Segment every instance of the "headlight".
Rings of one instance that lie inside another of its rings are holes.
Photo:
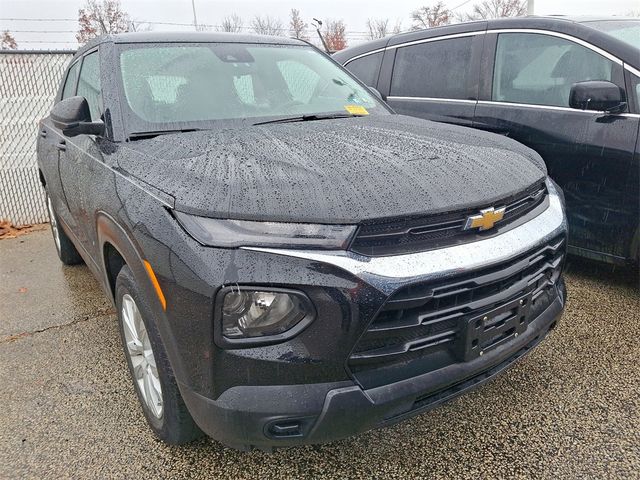
[[[303,224],[295,223],[264,222],[224,219],[216,219],[189,215],[173,211],[175,217],[187,232],[196,240],[203,245],[227,248],[233,248],[245,246],[299,248],[346,249],[357,227],[352,225]]]
[[[277,336],[293,329],[306,317],[311,322],[313,311],[307,298],[301,293],[281,290],[267,291],[248,289],[244,287],[235,287],[222,292],[218,298],[221,303],[222,335],[228,340]]]

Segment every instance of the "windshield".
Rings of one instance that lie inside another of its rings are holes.
[[[125,102],[131,112],[132,131],[158,131],[181,128],[209,128],[213,122],[250,119],[253,124],[258,122],[254,119],[324,114],[337,112],[348,115],[389,114],[388,110],[349,74],[313,48],[305,46],[213,43],[209,44],[137,44],[121,45],[120,65]]]
[[[606,21],[596,21],[584,22],[589,26],[601,31],[605,32],[612,36],[633,46],[640,49],[640,20],[610,20]]]

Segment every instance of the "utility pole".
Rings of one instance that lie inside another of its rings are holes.
[[[195,4],[195,0],[192,0],[193,19],[194,26],[196,31],[198,31],[198,25],[196,11]]]
[[[534,0],[527,0],[527,15],[534,15]]]
[[[312,26],[314,26],[324,48],[326,53],[330,54],[331,53],[321,32],[321,28],[323,24],[321,20],[314,18],[313,19],[315,23],[316,24]]]

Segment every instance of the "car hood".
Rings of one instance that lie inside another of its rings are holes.
[[[436,213],[487,205],[518,193],[546,176],[546,169],[542,160],[535,152],[510,139],[472,129],[436,123],[399,115],[381,115],[365,117],[275,124],[165,135],[124,144],[116,156],[119,169],[172,196],[177,210],[203,216],[252,220],[349,224],[373,219]]]

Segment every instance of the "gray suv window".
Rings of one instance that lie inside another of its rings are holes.
[[[81,62],[78,61],[72,65],[69,70],[67,76],[63,89],[61,100],[75,95],[75,91],[78,73],[79,67]]]
[[[94,52],[86,56],[83,61],[77,89],[77,95],[82,96],[86,99],[89,105],[92,120],[96,120],[100,118],[102,111],[102,107],[101,90],[98,52]]]
[[[467,82],[470,74],[472,41],[473,36],[451,39],[447,39],[424,43],[398,48],[396,56],[391,85],[391,96],[397,96],[461,99],[468,98]]]
[[[640,112],[640,77],[636,76],[637,75],[630,74],[631,82],[631,86],[633,93],[635,97],[635,104],[636,112]]]
[[[383,56],[383,51],[375,54],[371,54],[352,61],[345,65],[346,68],[362,81],[362,82],[371,87],[376,87],[379,72]]]
[[[606,80],[620,85],[618,77],[620,67],[610,60],[586,47],[566,39],[543,34],[515,33],[499,34],[495,61],[492,100],[498,101],[568,107],[570,88],[573,83],[590,80]]]

